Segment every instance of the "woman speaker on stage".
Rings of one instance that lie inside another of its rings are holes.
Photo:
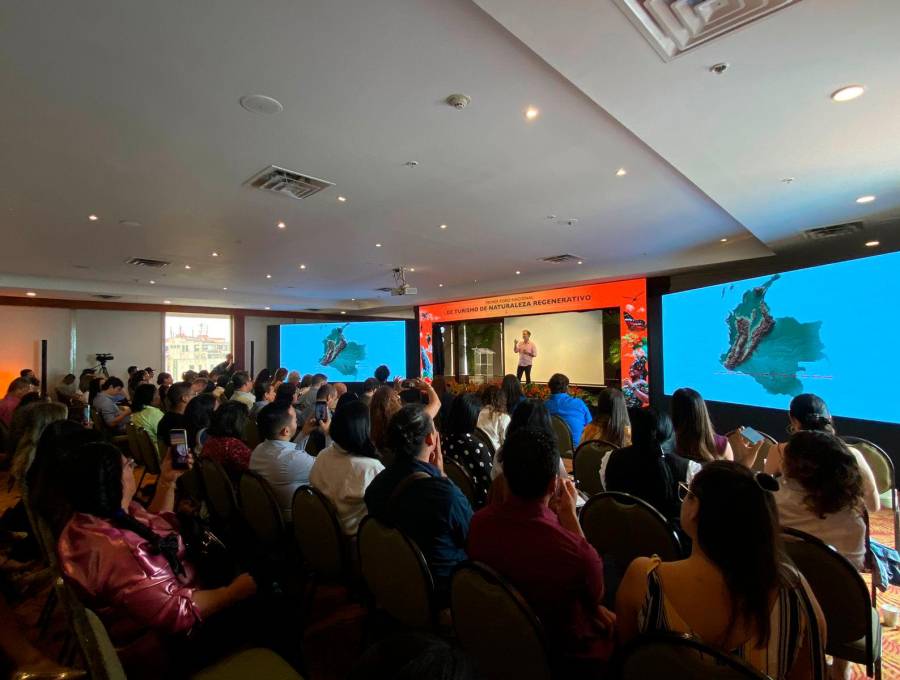
[[[531,340],[531,334],[529,330],[522,330],[522,341],[514,340],[514,352],[519,354],[519,358],[516,376],[520,381],[524,372],[526,379],[526,383],[531,383],[531,371],[534,359],[537,354],[536,346]]]

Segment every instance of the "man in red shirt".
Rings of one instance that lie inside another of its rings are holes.
[[[6,396],[0,402],[0,420],[9,428],[13,412],[18,405],[22,397],[33,389],[33,383],[27,378],[20,377],[15,379],[10,384]]]
[[[467,550],[470,559],[484,563],[493,568],[519,590],[542,623],[551,646],[551,656],[562,672],[587,672],[600,669],[612,653],[614,614],[601,606],[604,590],[602,561],[582,533],[575,510],[576,491],[571,481],[558,479],[559,455],[551,437],[542,430],[523,429],[509,435],[503,447],[503,470],[511,495],[505,503],[490,505],[475,514],[471,522]]]

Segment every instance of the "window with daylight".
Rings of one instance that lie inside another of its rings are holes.
[[[176,381],[181,379],[182,374],[189,370],[208,370],[225,361],[226,355],[232,351],[232,320],[230,316],[208,315],[191,315],[168,313],[165,316],[165,370],[173,375]]]

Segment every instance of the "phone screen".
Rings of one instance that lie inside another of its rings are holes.
[[[83,422],[86,424],[90,424],[92,420],[91,407],[90,405],[85,405],[83,412]]]
[[[328,419],[328,409],[327,402],[316,402],[315,407],[315,417],[317,421],[324,421]]]
[[[746,426],[741,429],[741,434],[749,443],[755,445],[766,438],[757,431],[750,427]]]
[[[174,449],[172,461],[172,467],[178,469],[186,469],[188,465],[188,455],[187,434],[185,429],[173,429],[170,433],[170,440],[171,444]]]

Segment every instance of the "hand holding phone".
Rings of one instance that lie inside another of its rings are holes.
[[[748,426],[742,426],[739,431],[742,437],[748,441],[752,445],[758,444],[766,438],[755,429]]]
[[[316,421],[321,422],[328,420],[328,406],[327,402],[321,401],[317,401],[315,404],[315,417]]]
[[[170,431],[170,441],[172,448],[172,469],[183,470],[188,469],[189,465],[188,459],[189,455],[189,448],[187,442],[187,434],[185,429],[174,429]]]

